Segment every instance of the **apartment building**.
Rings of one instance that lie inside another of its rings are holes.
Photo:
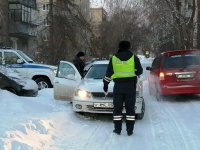
[[[100,32],[99,27],[103,22],[104,21],[107,19],[107,13],[104,8],[90,8],[90,16],[91,24],[93,32],[96,36],[100,36]]]
[[[38,11],[36,5],[36,1],[34,0],[8,0],[9,4],[10,20],[10,35],[11,47],[15,49],[20,49],[24,51],[33,57],[34,57],[36,49],[37,49],[37,40],[36,35],[37,37],[38,16]]]
[[[0,46],[10,46],[9,37],[9,17],[8,4],[8,0],[0,0]]]
[[[101,57],[102,53],[103,55],[103,51],[102,49],[103,45],[101,43],[102,35],[102,31],[105,29],[100,26],[104,23],[103,22],[107,20],[107,13],[104,8],[100,7],[101,8],[97,8],[93,7],[94,8],[90,8],[90,19],[91,27],[93,35],[92,40],[92,46],[95,52],[95,54],[94,52],[95,57]]]
[[[39,32],[38,37],[39,44],[38,51],[44,54],[44,51],[48,54],[49,53],[54,53],[54,62],[56,62],[56,59],[60,59],[71,60],[75,54],[79,51],[84,51],[86,54],[89,50],[88,45],[86,44],[89,37],[88,31],[86,25],[89,20],[89,12],[90,4],[89,0],[73,0],[69,1],[61,0],[60,1],[54,0],[37,0],[37,5],[39,12],[39,20],[40,24],[38,27]],[[63,54],[62,59],[59,54],[57,57],[55,53]],[[43,55],[45,57],[40,59],[46,59],[47,56]],[[61,42],[63,44],[57,44]],[[74,43],[70,42],[73,41]]]

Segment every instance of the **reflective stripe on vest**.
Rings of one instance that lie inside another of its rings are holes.
[[[111,77],[111,79],[120,78],[132,77],[136,76],[135,72],[135,68],[134,55],[130,58],[130,59],[126,61],[122,61],[118,58],[115,56],[112,57],[112,62],[114,74]]]

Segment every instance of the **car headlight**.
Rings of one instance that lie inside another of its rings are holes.
[[[76,96],[83,98],[87,98],[85,97],[90,98],[91,97],[91,93],[87,91],[81,90],[77,89],[79,90],[76,90],[75,95]]]
[[[57,73],[57,69],[54,68],[55,69],[51,68],[53,69],[50,69],[53,74],[56,74]]]

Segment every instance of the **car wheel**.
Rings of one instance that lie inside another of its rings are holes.
[[[139,120],[143,119],[145,111],[145,103],[143,98],[142,104],[141,113],[140,114],[136,114],[136,119],[140,119]]]
[[[17,95],[17,93],[15,89],[11,88],[7,88],[4,90],[6,90],[16,95]]]
[[[38,88],[39,90],[47,88],[51,88],[52,86],[49,80],[49,79],[42,77],[35,79],[36,84],[37,82]]]

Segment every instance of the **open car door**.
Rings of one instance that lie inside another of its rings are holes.
[[[76,88],[81,81],[82,78],[80,74],[76,68],[72,63],[65,61],[60,61],[59,64],[56,76],[54,80],[54,98],[58,100],[62,100],[71,101],[72,99]]]

